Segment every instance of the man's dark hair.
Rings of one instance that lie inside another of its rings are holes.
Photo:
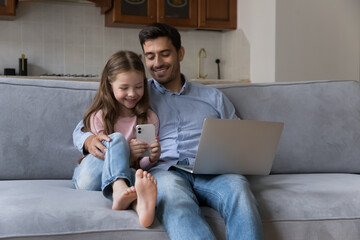
[[[143,50],[143,46],[145,42],[145,41],[158,38],[161,37],[168,37],[171,41],[176,50],[179,51],[181,47],[181,37],[177,29],[169,25],[162,23],[154,23],[147,26],[140,31],[139,36],[140,43]]]

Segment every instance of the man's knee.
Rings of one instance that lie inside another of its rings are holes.
[[[179,207],[179,204],[186,204],[190,203],[197,202],[196,197],[194,193],[190,182],[185,178],[177,174],[173,171],[158,170],[151,172],[153,176],[157,179],[158,195],[158,199],[159,203],[165,201],[167,206],[176,205]]]
[[[176,188],[177,186],[181,186],[185,183],[182,183],[186,180],[180,176],[179,176],[172,171],[170,171],[157,169],[153,171],[150,173],[156,178],[158,183],[158,188],[160,184],[160,186],[165,188],[166,189],[171,190],[172,188]]]

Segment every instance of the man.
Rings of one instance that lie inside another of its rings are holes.
[[[165,228],[171,239],[216,239],[209,226],[202,215],[199,205],[206,205],[218,211],[225,220],[227,239],[262,239],[262,230],[261,221],[254,198],[245,177],[235,174],[211,175],[195,175],[170,167],[177,164],[190,164],[194,162],[204,118],[236,118],[234,107],[226,97],[217,89],[202,85],[188,82],[185,76],[180,73],[180,63],[183,59],[185,51],[181,44],[181,38],[179,32],[174,28],[165,24],[155,23],[140,30],[139,37],[144,54],[146,65],[153,78],[149,80],[149,89],[152,108],[159,118],[160,124],[159,134],[162,151],[160,159],[150,171],[157,180],[158,192],[156,215]],[[82,126],[81,121],[74,132],[74,143],[81,150],[101,158],[106,150],[101,141],[109,141],[108,137],[104,135],[95,136],[90,133],[82,133],[80,130]]]

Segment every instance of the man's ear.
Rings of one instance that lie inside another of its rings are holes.
[[[178,52],[178,54],[179,62],[183,60],[185,54],[185,50],[183,46],[182,45]]]

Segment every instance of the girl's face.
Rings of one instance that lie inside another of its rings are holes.
[[[111,84],[114,95],[116,99],[120,104],[120,111],[122,116],[132,116],[133,114],[132,110],[141,99],[144,93],[144,77],[143,73],[136,71],[128,71],[130,72],[125,72],[117,74],[115,80]]]

